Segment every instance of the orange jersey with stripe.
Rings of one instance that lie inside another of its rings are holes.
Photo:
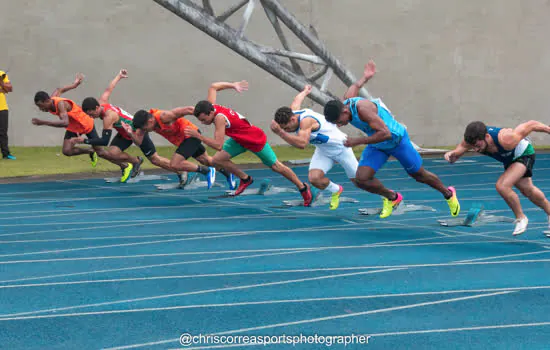
[[[159,134],[165,138],[170,142],[176,146],[178,146],[187,138],[184,133],[185,128],[191,128],[197,130],[199,128],[188,120],[182,117],[177,119],[172,124],[168,125],[164,124],[161,120],[161,116],[164,111],[156,109],[151,109],[149,112],[152,114],[156,121],[156,125],[154,131]]]
[[[59,116],[59,111],[58,106],[59,102],[64,101],[68,103],[71,107],[71,110],[67,112],[69,119],[69,124],[65,129],[69,131],[78,134],[85,134],[89,133],[93,130],[94,126],[94,120],[83,111],[80,106],[68,99],[57,97],[50,98],[54,101],[55,111],[49,113]]]

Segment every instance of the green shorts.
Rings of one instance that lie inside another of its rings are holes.
[[[268,143],[266,143],[262,150],[258,152],[253,152],[262,162],[265,166],[272,167],[276,163],[277,159],[276,155]],[[232,158],[237,156],[249,150],[239,144],[232,138],[228,138],[224,143],[223,150],[227,152]]]

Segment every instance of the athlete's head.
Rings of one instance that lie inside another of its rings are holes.
[[[286,107],[280,107],[275,113],[274,120],[281,128],[287,132],[292,132],[296,131],[299,127],[299,120],[297,115],[293,112],[291,108],[284,106]]]
[[[40,110],[44,112],[48,112],[50,111],[52,107],[53,101],[48,93],[43,91],[40,91],[35,94],[34,100],[35,104]]]
[[[211,125],[214,120],[215,114],[215,110],[213,105],[209,101],[203,100],[197,103],[194,109],[194,115],[202,124],[207,125]]]
[[[488,145],[486,139],[487,132],[487,128],[484,123],[479,121],[475,121],[470,123],[466,128],[464,135],[464,141],[469,145],[477,152],[483,152],[487,149]]]
[[[101,117],[102,112],[101,114],[102,109],[97,100],[93,97],[88,97],[83,100],[82,105],[82,109],[85,113],[94,118],[98,118]]]
[[[324,114],[327,121],[331,123],[335,124],[340,127],[340,126],[344,126],[348,124],[351,120],[351,113],[348,107],[343,104],[340,100],[331,100],[325,105],[324,110]]]
[[[133,120],[133,125],[135,129],[140,129],[144,131],[150,132],[154,130],[155,124],[155,120],[152,114],[145,110],[140,110],[135,113]]]

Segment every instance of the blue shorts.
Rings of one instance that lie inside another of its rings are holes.
[[[377,172],[387,161],[390,155],[398,160],[408,174],[413,174],[419,171],[422,166],[422,159],[420,155],[413,146],[407,133],[406,132],[397,146],[391,149],[387,149],[381,150],[372,145],[368,145],[364,150],[359,161],[359,166],[366,166],[372,168]]]

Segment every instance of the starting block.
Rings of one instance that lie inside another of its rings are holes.
[[[191,173],[188,177],[184,185],[178,183],[162,184],[156,184],[154,185],[157,190],[164,190],[179,189],[192,190],[202,188],[207,188],[208,186],[207,181],[201,181],[197,173]],[[220,184],[214,183],[212,187],[223,187]]]
[[[465,226],[469,227],[478,226],[489,223],[502,222],[513,223],[515,220],[511,218],[502,216],[498,216],[487,214],[484,210],[482,205],[474,205],[467,213],[466,217],[459,218],[455,218],[444,220],[437,220],[441,226],[451,227],[458,226]]]
[[[132,178],[131,178],[125,183],[137,183],[141,181],[163,180],[168,180],[168,178],[164,176],[156,175],[146,175],[142,172],[140,172],[136,177]],[[104,179],[106,183],[120,183],[120,177],[114,177],[110,178],[106,178]]]
[[[403,201],[397,208],[392,211],[392,216],[397,215],[401,215],[407,212],[422,211],[429,211],[433,212],[437,211],[433,208],[428,206],[411,204],[407,204]],[[382,208],[365,208],[363,209],[357,209],[361,215],[378,215],[382,212]]]
[[[264,179],[260,184],[260,188],[248,188],[243,191],[239,196],[258,195],[273,195],[283,193],[294,193],[299,192],[294,188],[290,188],[276,187],[272,185],[269,179]],[[226,196],[235,196],[235,191],[226,191]]]

